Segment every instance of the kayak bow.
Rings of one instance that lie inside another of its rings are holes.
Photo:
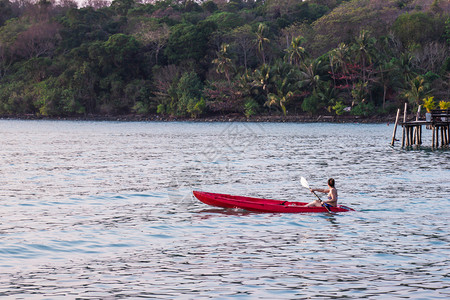
[[[255,212],[278,213],[319,213],[328,212],[326,208],[322,207],[303,207],[308,203],[302,202],[296,202],[259,198],[239,196],[206,192],[196,191],[192,191],[195,197],[202,202],[208,205],[225,208],[237,208]],[[339,204],[337,207],[332,207],[330,212],[342,212],[353,211],[353,209]]]

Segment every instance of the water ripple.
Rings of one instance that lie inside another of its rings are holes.
[[[388,146],[392,128],[382,125],[322,124],[176,123],[63,122],[43,121],[0,121],[2,144],[0,155],[3,175],[0,180],[2,186],[0,232],[0,296],[13,298],[86,299],[144,298],[163,299],[227,299],[231,298],[264,299],[385,298],[450,299],[449,247],[450,179],[449,151],[432,151],[426,148],[415,151],[406,151]],[[299,184],[300,176],[306,176],[312,186],[322,187],[329,176],[336,178],[341,203],[356,208],[355,212],[334,215],[282,214],[263,214],[209,207],[192,198],[191,190],[203,190],[289,200],[308,201],[315,199]]]

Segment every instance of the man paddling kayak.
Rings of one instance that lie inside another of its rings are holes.
[[[311,193],[314,193],[315,191],[328,194],[328,199],[324,201],[316,200],[313,201],[304,206],[307,207],[320,207],[324,205],[335,207],[337,206],[337,201],[338,197],[337,190],[335,187],[335,181],[333,178],[329,178],[327,184],[328,182],[328,189],[310,189]]]

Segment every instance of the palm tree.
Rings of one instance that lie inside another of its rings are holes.
[[[382,108],[385,109],[387,91],[391,88],[396,90],[401,87],[400,84],[401,80],[399,72],[393,60],[388,61],[383,61],[379,66],[379,70],[378,75],[377,82],[382,85],[383,89],[383,101]]]
[[[264,104],[269,107],[276,103],[282,110],[284,117],[287,113],[285,104],[288,100],[289,98],[293,96],[293,92],[291,91],[290,91],[285,94],[283,93],[281,89],[275,94],[276,93],[270,93],[268,96],[268,101]]]
[[[302,87],[305,87],[311,90],[315,90],[320,84],[322,81],[320,74],[322,74],[324,67],[321,60],[320,59],[316,59],[309,62],[302,62],[300,66],[300,70],[301,84]]]
[[[287,112],[286,105],[290,99],[299,88],[299,72],[298,68],[294,66],[283,61],[277,61],[273,67],[271,67],[271,72],[273,80],[270,82],[273,83],[269,86],[270,90],[268,95],[267,100],[264,105],[270,107],[273,105],[279,106],[285,117]]]
[[[375,46],[376,40],[375,38],[371,38],[368,31],[362,30],[359,35],[356,39],[354,44],[353,44],[352,48],[355,52],[356,58],[360,61],[363,74],[362,75],[362,81],[367,83],[367,67],[372,64],[373,59],[377,53],[375,53],[376,49]]]
[[[337,48],[332,51],[331,54],[333,58],[333,62],[336,63],[337,67],[340,67],[342,72],[347,73],[348,73],[347,62],[348,62],[349,50],[350,50],[348,46],[344,43],[340,43]]]
[[[270,41],[269,39],[265,37],[265,32],[267,27],[262,23],[260,23],[257,30],[256,35],[256,39],[257,49],[262,59],[264,65],[265,64],[266,64],[265,54],[264,49],[264,45],[270,43]]]
[[[401,54],[400,59],[399,59],[395,61],[396,65],[401,75],[403,81],[403,85],[404,87],[408,86],[411,81],[415,78],[417,77],[417,73],[414,71],[413,62],[414,58],[411,53],[407,52]]]
[[[233,65],[232,60],[229,56],[228,52],[229,44],[222,44],[221,47],[220,51],[216,52],[217,56],[217,58],[212,61],[216,66],[216,72],[219,73],[224,73],[229,84],[230,82],[230,72],[233,68]]]
[[[348,68],[349,54],[349,47],[344,43],[340,43],[337,48],[333,49],[329,54],[330,67],[332,74],[334,86],[336,89],[336,80],[342,80],[342,77],[345,81],[345,86],[349,88],[349,76],[347,76],[349,72]]]
[[[409,83],[409,89],[404,91],[403,95],[404,95],[413,106],[417,106],[420,105],[420,101],[430,95],[431,90],[429,85],[426,81],[424,77],[420,76],[415,77],[417,78],[412,79]]]
[[[299,37],[294,38],[289,47],[285,50],[287,53],[287,58],[289,62],[290,63],[298,66],[302,60],[303,61],[307,56],[308,58],[308,54],[305,48],[301,46],[301,45],[305,39],[301,36],[297,36]]]
[[[273,83],[275,79],[274,76],[273,71],[271,67],[267,65],[262,65],[261,67],[255,70],[252,74],[248,76],[247,80],[250,91],[255,97],[260,105],[265,104],[268,98],[268,94],[273,90]]]

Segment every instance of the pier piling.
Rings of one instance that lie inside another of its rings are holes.
[[[396,133],[400,112],[401,111],[400,108],[397,111],[397,112],[394,128],[391,144],[391,146],[394,146]]]
[[[405,102],[405,110],[402,124],[403,130],[402,143],[402,147],[409,147],[415,145],[417,146],[422,144],[422,125],[424,125],[432,131],[432,140],[431,145],[432,149],[449,147],[450,143],[450,109],[442,110],[431,110],[431,119],[420,120],[420,112],[421,108],[420,105],[415,120],[408,121],[406,115],[407,105]],[[394,145],[396,128],[395,127],[391,145]],[[397,113],[396,123],[397,123],[400,110],[398,110]]]

